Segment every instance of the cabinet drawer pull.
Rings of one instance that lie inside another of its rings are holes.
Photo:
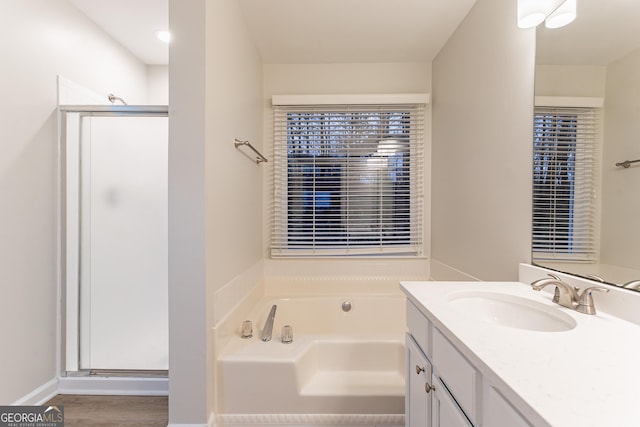
[[[426,393],[428,393],[433,390],[435,390],[435,386],[430,385],[429,383],[425,383],[425,389]]]
[[[425,369],[424,368],[419,366],[420,365],[416,365],[415,370],[416,368],[416,374],[418,374],[419,376],[420,373],[425,371]]]

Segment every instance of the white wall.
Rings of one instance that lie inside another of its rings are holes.
[[[261,243],[262,169],[233,146],[234,138],[249,140],[260,149],[262,144],[262,91],[261,62],[245,27],[236,0],[222,0],[218,2],[170,0],[170,26],[174,37],[170,49],[170,159],[169,163],[170,235],[169,247],[170,291],[170,386],[169,419],[171,425],[205,425],[215,409],[215,325],[258,283],[250,279],[261,277]],[[217,304],[226,297],[229,304]]]
[[[580,97],[605,97],[606,66],[580,66],[558,65],[536,65],[535,70],[535,96],[557,96]]]
[[[207,382],[206,285],[206,194],[205,177],[206,85],[205,0],[189,1],[169,0],[170,27],[174,37],[170,45],[169,114],[169,265],[169,424],[205,424],[207,400],[206,386]]]
[[[518,280],[518,263],[530,260],[532,129],[533,99],[534,91],[535,31],[518,29],[516,25],[516,1],[479,0],[433,62],[432,231],[432,259],[456,271],[484,280]]]
[[[207,3],[207,100],[206,171],[207,199],[206,206],[207,217],[206,238],[207,268],[207,319],[209,356],[207,369],[208,391],[208,413],[215,411],[216,385],[218,378],[216,359],[219,350],[216,340],[215,329],[221,320],[260,283],[262,276],[262,219],[261,214],[263,165],[257,165],[251,150],[234,148],[234,139],[249,140],[259,151],[263,150],[262,123],[262,63],[245,23],[238,0],[221,0]]]
[[[610,64],[607,68],[603,155],[603,187],[601,235],[601,262],[609,264],[640,269],[640,261],[638,257],[640,250],[640,199],[637,192],[640,187],[640,169],[636,164],[628,169],[614,166],[617,161],[640,159],[640,50],[636,50],[628,55]]]
[[[265,64],[263,68],[264,90],[264,147],[267,157],[273,158],[273,133],[271,99],[272,95],[309,94],[367,94],[390,93],[431,93],[431,67],[429,63],[354,63],[352,64]],[[423,278],[428,278],[429,232],[429,200],[430,176],[428,168],[430,163],[430,150],[431,108],[427,105],[425,121],[425,192],[425,257],[416,259],[349,259],[329,260],[269,259],[270,228],[269,221],[273,193],[272,184],[272,163],[265,164],[264,213],[264,237],[265,275],[267,279],[277,277],[354,277]],[[372,282],[372,291],[383,282]],[[397,289],[397,279],[392,284]],[[385,284],[385,292],[389,284]]]
[[[142,63],[109,38],[82,14],[64,0],[0,0],[0,49],[2,56],[0,63],[0,90],[4,101],[0,105],[2,152],[0,159],[0,197],[3,202],[0,217],[0,332],[4,343],[0,361],[0,404],[8,404],[18,401],[30,403],[47,396],[29,393],[54,380],[57,370],[56,311],[59,297],[57,293],[56,184],[57,171],[56,124],[56,76],[60,74],[99,93],[115,93],[133,103],[146,101],[146,68]]]
[[[147,65],[147,84],[146,88],[147,94],[147,98],[146,103],[150,105],[167,105],[169,97],[168,91],[169,89],[168,82],[169,76],[168,72],[169,70],[167,65]]]
[[[245,149],[235,149],[234,139],[248,140],[259,150],[263,149],[262,126],[262,63],[246,27],[237,0],[216,1],[212,7],[207,9],[207,53],[207,115],[208,119],[207,138],[207,261],[209,266],[215,266],[208,281],[213,291],[217,291],[236,276],[261,260],[262,219],[260,214],[262,205],[262,165],[257,165],[252,152]]]

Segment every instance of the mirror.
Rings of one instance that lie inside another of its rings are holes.
[[[599,223],[595,228],[600,237],[597,260],[593,262],[564,262],[544,260],[536,254],[532,255],[533,264],[583,277],[598,276],[606,283],[633,288],[631,281],[640,280],[640,162],[631,164],[627,167],[615,165],[621,162],[640,159],[640,24],[640,1],[618,0],[578,0],[577,19],[564,28],[548,29],[541,25],[537,28],[536,76],[536,96],[569,97],[592,97],[604,99],[600,123],[601,137],[601,162],[599,174],[599,191],[595,192]]]

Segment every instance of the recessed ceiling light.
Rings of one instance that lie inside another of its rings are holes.
[[[168,43],[169,43],[171,39],[171,35],[169,31],[167,30],[156,30],[155,33],[156,37],[163,42]]]

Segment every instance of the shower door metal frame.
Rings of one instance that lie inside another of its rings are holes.
[[[80,317],[80,289],[81,217],[80,206],[81,192],[80,177],[76,177],[76,182],[69,183],[67,163],[71,160],[80,162],[79,141],[81,137],[82,118],[87,117],[168,117],[168,106],[153,105],[149,106],[115,105],[96,106],[78,105],[61,105],[58,110],[59,120],[59,175],[58,182],[59,206],[59,237],[60,292],[61,314],[59,318],[59,335],[61,339],[59,349],[59,367],[61,376],[86,376],[96,374],[88,369],[80,369]],[[166,371],[139,372],[139,374],[166,376]],[[69,144],[70,138],[78,142],[78,147],[70,148]]]

